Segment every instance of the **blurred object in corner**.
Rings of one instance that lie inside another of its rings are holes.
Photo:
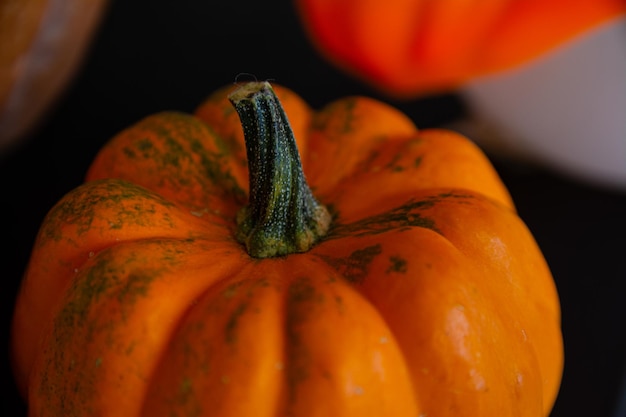
[[[600,26],[543,57],[519,68],[474,80],[461,88],[460,93],[470,109],[468,131],[460,127],[486,149],[497,155],[508,156],[545,166],[591,184],[626,191],[626,16]]]
[[[0,5],[0,153],[4,152],[20,141],[25,139],[66,86],[76,70],[105,11],[107,0],[1,0]]]

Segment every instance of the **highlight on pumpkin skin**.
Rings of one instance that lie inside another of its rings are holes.
[[[534,0],[440,0],[436,2],[416,0],[390,0],[382,2],[355,0],[338,1],[330,0],[295,0],[300,19],[311,41],[323,56],[342,69],[393,96],[410,97],[453,89],[476,77],[510,69],[535,59],[595,27],[625,14],[626,2],[622,0],[560,0],[556,1]]]

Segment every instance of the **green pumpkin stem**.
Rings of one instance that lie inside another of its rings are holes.
[[[280,256],[308,251],[329,229],[331,217],[326,208],[315,199],[304,177],[301,163],[293,132],[285,113],[271,85],[266,82],[250,82],[240,87],[228,97],[236,110],[242,123],[247,153],[249,173],[249,203],[237,214],[237,239],[244,244],[250,256],[257,258],[264,258]]]

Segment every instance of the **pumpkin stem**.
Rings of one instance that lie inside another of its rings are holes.
[[[304,177],[301,163],[293,132],[285,113],[271,85],[267,82],[251,82],[242,86],[230,95],[229,99],[235,108],[242,123],[247,153],[249,173],[249,204],[240,210],[237,216],[237,239],[244,244],[250,256],[257,258],[273,257],[308,251],[329,229],[331,217],[326,208],[315,199]]]

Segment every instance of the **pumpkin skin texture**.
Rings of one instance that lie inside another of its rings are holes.
[[[290,121],[310,190],[333,216],[329,230],[304,252],[268,257],[251,256],[236,237],[238,212],[253,198],[249,192],[248,137],[229,99],[233,86],[215,92],[191,115],[169,111],[152,115],[116,135],[97,155],[86,176],[86,182],[62,198],[49,212],[37,237],[16,306],[12,342],[16,379],[29,404],[29,416],[383,416],[547,416],[559,389],[563,361],[559,301],[551,273],[533,237],[515,211],[510,195],[481,151],[467,139],[444,129],[419,131],[407,117],[388,105],[363,97],[342,98],[315,112],[293,92],[281,86],[258,83],[264,95],[274,90]]]
[[[556,1],[528,0],[434,1],[412,0],[390,0],[383,2],[356,0],[295,0],[297,13],[309,38],[320,53],[340,68],[376,87],[388,95],[405,98],[454,90],[472,79],[517,67],[553,50],[588,30],[626,13],[626,3],[622,0],[564,0]]]

